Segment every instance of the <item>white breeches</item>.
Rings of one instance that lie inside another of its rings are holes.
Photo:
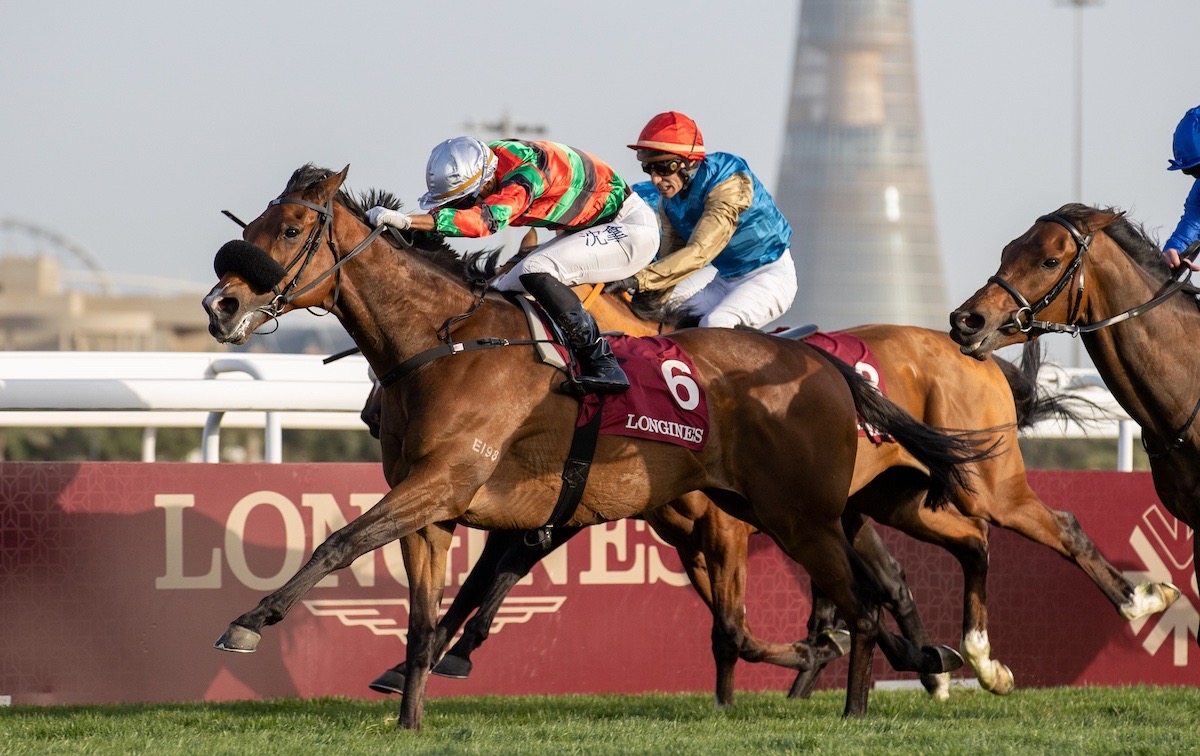
[[[713,265],[708,265],[691,274],[674,287],[667,303],[682,306],[701,317],[699,325],[703,327],[733,327],[738,325],[760,328],[783,315],[791,307],[797,292],[797,281],[792,257],[789,249],[778,259],[737,278],[727,279],[720,277]]]
[[[653,261],[659,245],[660,229],[656,213],[634,192],[626,199],[615,217],[608,223],[560,235],[539,247],[493,283],[493,288],[502,291],[523,291],[519,276],[528,273],[546,273],[568,286],[618,281],[631,276]]]

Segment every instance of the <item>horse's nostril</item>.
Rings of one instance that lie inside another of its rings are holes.
[[[983,320],[978,314],[971,311],[964,311],[960,310],[952,313],[950,317],[951,327],[961,332],[966,333],[973,333],[981,327]]]
[[[236,312],[239,306],[238,301],[232,297],[224,297],[217,301],[217,309],[224,314],[230,314]]]

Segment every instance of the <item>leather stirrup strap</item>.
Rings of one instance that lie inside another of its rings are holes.
[[[562,474],[562,484],[557,502],[549,519],[545,525],[527,532],[523,542],[529,549],[546,550],[551,546],[553,529],[564,524],[574,515],[585,489],[598,439],[604,403],[604,395],[598,395],[599,405],[592,417],[585,425],[576,427]],[[580,401],[580,412],[584,411],[584,403]]]
[[[582,305],[584,309],[590,311],[591,307],[603,292],[604,284],[594,284],[592,290],[582,300]]]

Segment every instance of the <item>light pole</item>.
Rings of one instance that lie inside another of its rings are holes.
[[[1074,114],[1072,184],[1072,197],[1074,202],[1083,202],[1082,179],[1083,152],[1082,145],[1083,121],[1083,11],[1085,7],[1100,4],[1101,0],[1057,0],[1058,4],[1074,7],[1074,35],[1073,108]],[[1079,338],[1075,336],[1073,346],[1074,366],[1078,368],[1083,366],[1083,350]]]
[[[1074,79],[1073,86],[1074,104],[1073,185],[1073,199],[1077,202],[1083,202],[1082,187],[1082,157],[1083,87],[1083,11],[1085,7],[1100,4],[1101,0],[1058,0],[1058,4],[1074,7]]]

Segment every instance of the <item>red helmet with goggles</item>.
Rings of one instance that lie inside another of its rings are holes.
[[[673,111],[668,111],[654,116],[642,130],[636,143],[626,146],[641,153],[664,153],[678,156],[688,161],[698,161],[704,159],[706,154],[702,135],[693,120],[686,115]]]

